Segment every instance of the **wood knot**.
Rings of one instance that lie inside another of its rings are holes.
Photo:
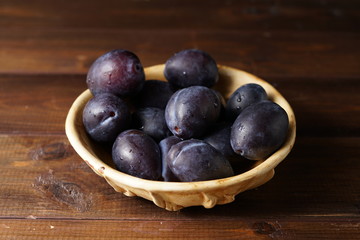
[[[80,186],[75,183],[63,181],[54,177],[53,173],[52,171],[47,174],[42,175],[36,178],[35,182],[33,186],[42,192],[47,196],[52,199],[64,204],[77,210],[81,212],[87,211],[90,207],[92,203],[92,195],[86,193],[82,190]]]
[[[259,234],[269,235],[272,234],[278,230],[277,227],[274,226],[274,224],[263,221],[259,222],[255,222],[253,225],[254,232],[258,233]]]
[[[29,155],[32,160],[55,160],[62,159],[67,157],[72,154],[69,150],[69,146],[61,142],[56,142],[58,143],[53,143],[45,145],[44,145],[39,148],[34,149],[29,152]]]

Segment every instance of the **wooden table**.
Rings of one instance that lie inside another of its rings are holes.
[[[360,239],[360,2],[355,0],[237,1],[177,1],[155,0],[117,1],[89,1],[1,0],[0,5],[0,229],[0,239],[129,239],[135,238],[154,239],[271,239]],[[65,136],[64,125],[67,112],[75,98],[86,88],[85,79],[88,68],[97,57],[114,48],[128,49],[136,53],[145,67],[165,62],[173,53],[186,48],[198,48],[209,52],[220,64],[242,69],[263,78],[277,88],[291,104],[296,114],[298,130],[295,147],[288,157],[277,167],[275,177],[265,185],[238,195],[233,203],[208,209],[201,207],[192,207],[169,213],[144,199],[127,197],[115,191],[89,168],[74,151]]]

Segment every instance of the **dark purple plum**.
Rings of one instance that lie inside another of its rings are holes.
[[[108,143],[112,143],[120,132],[128,128],[130,123],[130,118],[131,116],[128,108],[126,104],[123,100],[118,97],[114,95],[105,93],[97,95],[88,101],[83,111],[83,121],[86,131],[90,136],[94,140],[98,142]]]
[[[235,153],[232,148],[230,141],[231,132],[231,128],[232,124],[229,122],[223,122],[216,125],[212,131],[202,139],[206,142],[212,146],[226,157],[229,161],[232,166],[235,173],[240,173],[245,171],[249,169],[249,167],[254,165],[254,161],[245,158]]]
[[[91,66],[88,72],[86,81],[89,88],[93,95],[104,93],[111,93],[121,97],[134,95],[141,90],[145,80],[145,76],[142,64],[137,56],[133,53],[129,51],[120,49],[116,49],[106,53],[95,60],[95,61]]]
[[[175,54],[167,60],[165,64],[164,75],[171,85],[176,88],[185,88],[191,86],[203,86],[210,87],[214,86],[217,81],[219,77],[217,65],[214,59],[207,53],[203,51],[196,49],[187,49],[179,52]]]
[[[267,100],[249,106],[242,111],[236,119],[232,127],[230,142],[231,140],[231,145],[234,151],[244,157],[251,160],[264,160],[277,150],[285,141],[288,131],[289,122],[287,113],[282,107],[275,103]]]
[[[228,160],[219,152],[209,144],[203,141],[195,139],[191,139],[182,141],[172,146],[169,151],[166,158],[169,167],[173,173],[180,181],[184,182],[203,181],[224,178],[233,176],[234,174],[232,167]]]
[[[147,134],[152,137],[157,141],[159,141],[171,135],[171,133],[167,126],[165,119],[165,112],[163,109],[151,107],[146,107],[148,108],[141,108],[137,110],[137,111],[133,113],[132,122],[134,128],[139,129],[143,131]]]
[[[162,159],[162,176],[164,180],[164,181],[171,182],[169,181],[175,182],[179,182],[179,180],[172,172],[168,166],[166,159],[166,157],[171,147],[181,141],[181,139],[175,136],[170,136],[160,141],[159,145],[161,153]]]
[[[181,89],[174,93],[167,104],[165,111],[165,117],[167,125],[170,130],[174,135],[184,139],[195,138],[199,137],[204,134],[209,126],[217,121],[221,108],[221,104],[219,99],[215,93],[209,88],[202,86],[193,86],[187,88]]]
[[[219,91],[212,89],[211,90],[218,96],[220,103],[221,108],[220,111],[220,115],[218,119],[219,121],[226,120],[226,101],[224,97]]]
[[[170,98],[174,92],[170,87],[170,85],[168,82],[157,80],[147,80],[144,84],[143,88],[135,98],[135,103],[138,108],[153,107],[164,109],[165,109],[167,103]]]
[[[226,123],[221,123],[216,125],[213,130],[208,133],[203,139],[206,142],[212,146],[226,157],[228,158],[236,155],[231,146],[230,141],[231,128],[232,124],[230,123],[224,122]]]
[[[231,120],[235,120],[238,115],[247,107],[254,103],[256,103],[267,99],[267,94],[263,87],[257,84],[253,83],[249,83],[242,86],[235,90],[228,100],[227,102],[226,109],[226,114],[228,119]]]
[[[112,149],[112,157],[115,164],[118,170],[127,174],[137,177],[150,180],[159,180],[161,176],[161,156],[159,147],[157,143],[149,136],[142,131],[134,129],[130,129],[123,132],[117,137]]]

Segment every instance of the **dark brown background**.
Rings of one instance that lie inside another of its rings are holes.
[[[309,0],[181,1],[151,0],[113,1],[108,0],[94,1],[0,0],[0,239],[68,239],[79,237],[86,239],[137,238],[156,239],[183,238],[206,239],[355,239],[360,238],[360,61],[360,2],[355,0]],[[68,109],[76,97],[86,88],[85,77],[90,64],[100,55],[114,48],[123,48],[135,52],[146,66],[162,63],[175,52],[187,48],[199,48],[208,52],[221,64],[245,70],[266,80],[278,89],[291,104],[296,114],[298,129],[295,147],[288,157],[276,169],[275,177],[265,185],[238,195],[235,202],[210,209],[192,207],[176,212],[168,212],[143,199],[126,197],[116,192],[101,178],[94,174],[72,149],[64,133],[64,123]]]

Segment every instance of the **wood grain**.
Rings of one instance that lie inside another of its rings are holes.
[[[30,133],[39,134],[64,134],[64,124],[67,113],[71,105],[78,95],[86,89],[86,75],[0,75],[0,117],[0,133],[13,134]],[[360,130],[359,124],[360,120],[359,109],[360,96],[358,92],[360,85],[359,79],[309,78],[268,78],[267,81],[280,91],[293,107],[297,121],[298,135],[315,136],[359,136]]]
[[[360,3],[356,0],[297,0],[291,1],[269,0],[222,1],[160,0],[49,1],[0,0],[0,239],[135,239],[336,239],[359,239],[360,215],[360,166],[359,162],[360,150],[360,94],[360,44]],[[240,194],[233,203],[209,209],[193,207],[176,212],[168,212],[143,199],[126,197],[116,192],[81,160],[69,144],[64,132],[65,117],[74,99],[86,88],[85,79],[87,70],[97,57],[114,48],[129,49],[137,54],[145,67],[165,62],[172,54],[185,48],[199,48],[208,52],[221,64],[245,70],[266,80],[282,93],[294,109],[298,130],[294,150],[276,169],[274,178],[263,186]]]
[[[70,75],[32,76],[19,76],[5,75],[0,77],[0,104],[1,106],[0,111],[1,119],[0,117],[1,132],[17,134],[22,133],[27,133],[48,134],[46,133],[64,134],[65,129],[64,124],[67,113],[72,103],[80,93],[86,89],[85,76]]]
[[[197,3],[190,0],[174,1],[158,0],[146,1],[117,1],[105,0],[100,3],[82,0],[78,1],[67,1],[66,4],[59,2],[51,4],[44,0],[37,0],[29,2],[18,0],[2,1],[2,7],[1,12],[3,21],[0,22],[0,27],[27,28],[74,28],[78,29],[89,28],[112,29],[215,29],[256,30],[260,31],[275,30],[285,30],[300,31],[304,30],[319,31],[354,31],[358,29],[360,17],[359,2],[355,0],[340,1],[332,0],[306,0],[284,1],[253,1],[249,0],[243,1],[219,1],[213,0]]]
[[[219,64],[239,68],[264,78],[273,77],[292,78],[290,77],[333,78],[337,76],[343,78],[355,78],[360,75],[360,64],[357,57],[360,53],[360,48],[356,47],[360,39],[360,34],[336,32],[327,33],[287,31],[272,31],[268,32],[250,31],[201,30],[197,31],[183,30],[116,30],[99,29],[95,30],[85,29],[80,30],[56,29],[4,29],[0,38],[0,44],[2,48],[0,62],[0,73],[23,74],[86,74],[90,66],[95,59],[106,52],[116,48],[129,49],[138,55],[144,66],[164,63],[171,56],[176,52],[186,48],[199,48],[210,53]]]
[[[238,195],[235,202],[208,210],[202,207],[193,207],[184,209],[178,212],[169,212],[156,206],[151,202],[143,199],[126,197],[114,191],[101,177],[97,176],[73,150],[64,136],[22,136],[0,135],[0,157],[3,166],[0,178],[0,217],[23,218],[30,216],[38,218],[121,219],[141,219],[145,217],[153,219],[185,219],[189,220],[198,219],[237,219],[243,217],[260,217],[273,218],[285,216],[300,217],[323,216],[342,217],[347,216],[360,217],[360,199],[357,191],[360,187],[359,165],[356,164],[360,151],[360,143],[359,138],[301,138],[297,141],[294,149],[290,154],[275,170],[275,176],[271,181],[257,189],[248,191]],[[341,152],[329,151],[329,149],[340,149],[348,154],[344,157]],[[320,172],[323,177],[319,178]]]
[[[193,220],[195,221],[179,221],[145,220],[126,221],[116,220],[103,220],[95,222],[90,220],[52,220],[36,219],[18,220],[2,219],[0,222],[0,237],[7,239],[72,239],[76,238],[87,239],[117,239],[121,238],[140,239],[177,239],[186,232],[187,236],[194,239],[304,239],[323,239],[324,235],[328,236],[327,239],[357,239],[358,230],[360,222],[356,220],[351,220],[347,221],[341,220],[331,222],[320,219],[312,221],[303,221],[303,219],[281,219],[277,220],[269,219],[244,219],[234,222],[225,220],[205,221]],[[342,229],[345,231],[338,231]]]

